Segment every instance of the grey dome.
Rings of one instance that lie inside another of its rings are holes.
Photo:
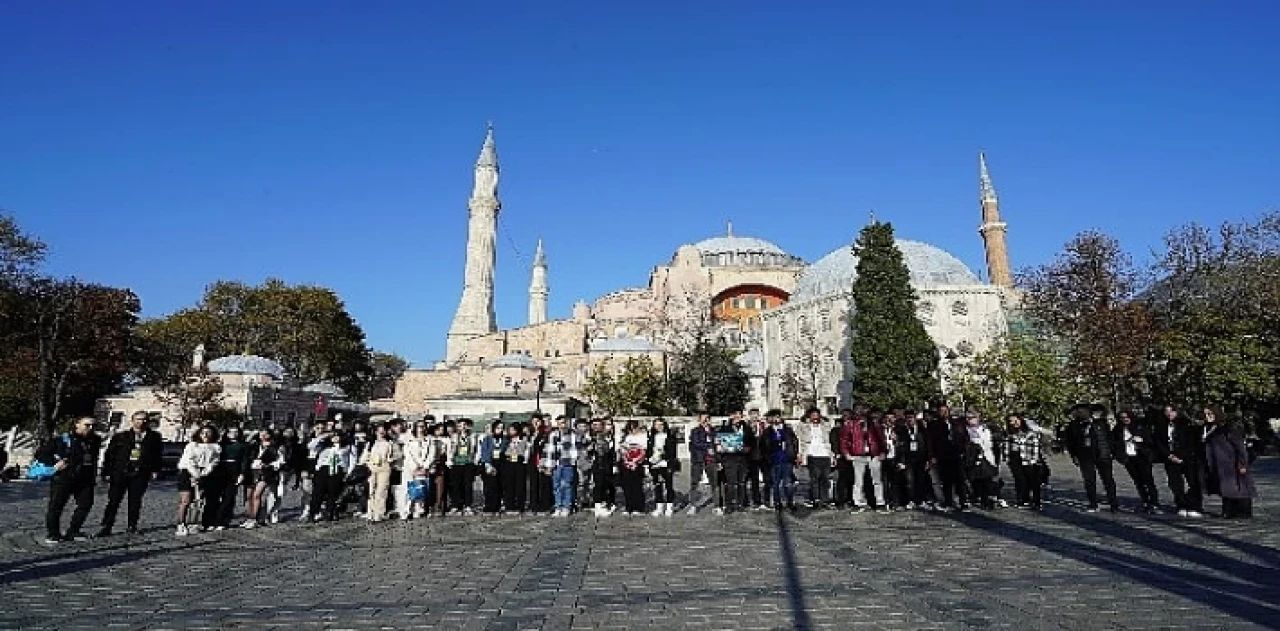
[[[933,245],[916,241],[897,239],[896,243],[910,272],[912,285],[916,287],[957,286],[981,285],[981,281],[965,264],[953,255]],[[858,260],[849,246],[843,246],[821,258],[801,272],[792,301],[804,301],[832,294],[849,292],[855,279]]]
[[[345,398],[345,393],[341,388],[330,382],[325,381],[306,386],[301,390],[311,393],[322,394],[334,398]]]
[[[758,347],[752,347],[752,348],[736,357],[736,361],[748,376],[764,376],[766,373],[765,360],[762,350]]]
[[[487,366],[491,368],[525,368],[534,369],[538,368],[537,363],[531,358],[525,355],[518,353],[509,353],[489,362]]]
[[[774,243],[759,238],[729,235],[705,239],[694,244],[701,255],[704,266],[721,266],[766,267],[803,265],[803,261],[797,257],[787,253]]]
[[[254,355],[231,355],[208,362],[207,368],[210,373],[235,374],[269,375],[279,380],[284,378],[285,370],[283,366],[274,360]]]

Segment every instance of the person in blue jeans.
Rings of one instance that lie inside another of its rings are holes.
[[[564,517],[570,514],[574,505],[579,461],[587,446],[587,437],[583,434],[569,429],[567,421],[563,416],[557,419],[557,426],[547,439],[543,456],[543,463],[551,469],[552,483],[554,491],[555,510],[554,515],[558,517]]]
[[[774,507],[778,511],[782,511],[784,498],[788,509],[793,512],[797,509],[794,500],[793,467],[797,461],[799,450],[798,439],[793,429],[785,424],[780,410],[774,409],[765,414],[769,425],[762,440],[767,461],[771,467]]]

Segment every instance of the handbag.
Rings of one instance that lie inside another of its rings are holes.
[[[357,465],[347,474],[345,481],[347,485],[359,484],[367,481],[371,476],[371,472],[368,466],[364,465]]]
[[[421,501],[426,499],[427,491],[427,480],[415,479],[409,482],[407,486],[407,493],[409,501]]]
[[[45,464],[40,462],[32,462],[28,468],[26,475],[27,479],[33,481],[46,481],[51,479],[56,472],[54,466]]]

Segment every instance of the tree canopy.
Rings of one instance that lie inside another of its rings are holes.
[[[686,414],[703,410],[716,415],[723,415],[742,410],[750,398],[750,384],[749,377],[737,362],[738,352],[729,349],[723,343],[703,337],[688,349],[677,353],[673,357],[673,366],[668,376],[667,387],[669,395]]]
[[[873,222],[863,229],[852,248],[858,259],[857,274],[852,291],[850,356],[853,363],[853,400],[880,407],[907,406],[932,398],[939,390],[938,354],[934,344],[917,316],[916,294],[910,283],[910,273],[895,242],[893,228],[890,223]]]

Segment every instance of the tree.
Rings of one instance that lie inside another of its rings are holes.
[[[1214,404],[1240,409],[1272,405],[1280,391],[1277,384],[1280,379],[1280,211],[1272,211],[1253,221],[1226,222],[1214,229],[1194,223],[1176,228],[1165,235],[1165,249],[1154,267],[1160,279],[1143,298],[1153,313],[1156,329],[1154,360],[1148,376],[1153,397],[1160,401],[1185,405]]]
[[[68,413],[84,414],[93,412],[95,399],[116,390],[129,365],[134,346],[133,332],[140,306],[138,298],[129,290],[84,283],[74,279],[35,278],[17,293],[10,316],[14,317],[9,354],[0,359],[0,397],[24,401],[37,415],[37,432],[42,441],[52,435],[58,420]]]
[[[177,411],[177,418],[171,419],[177,422],[184,430],[188,431],[221,418],[222,403],[225,399],[223,383],[218,377],[210,374],[202,367],[194,368],[186,374],[179,376],[159,386],[155,391],[155,396],[170,409]]]
[[[663,415],[667,409],[663,376],[649,357],[628,357],[620,370],[615,372],[611,369],[608,361],[602,363],[589,375],[583,392],[596,406],[612,415]]]
[[[219,281],[208,287],[203,298],[196,306],[144,324],[139,330],[151,354],[141,365],[151,378],[172,373],[186,361],[193,347],[203,343],[211,356],[248,353],[269,357],[281,363],[289,373],[303,383],[332,382],[356,400],[366,399],[372,392],[376,374],[363,332],[334,292],[326,288],[304,285],[290,286],[279,280],[269,279],[260,286],[230,281]]]
[[[1107,401],[1115,408],[1140,398],[1152,345],[1154,330],[1149,310],[1134,298],[1141,286],[1142,278],[1116,239],[1098,232],[1085,232],[1072,239],[1054,261],[1024,273],[1019,280],[1024,289],[1023,307],[1028,316],[1065,349],[1067,375],[1080,385],[1084,394],[1096,401]]]
[[[7,214],[0,212],[0,281],[8,285],[18,279],[31,277],[44,260],[46,245],[37,238],[22,231],[15,219]]]
[[[948,375],[949,395],[960,400],[964,406],[978,410],[987,418],[1000,419],[1011,413],[1025,413],[1033,418],[1057,420],[1071,404],[1078,402],[1079,394],[1073,380],[1066,374],[1064,360],[1049,343],[1030,335],[1012,333],[994,342],[992,346],[967,361],[952,365]]]
[[[686,351],[675,353],[667,384],[668,393],[687,414],[702,410],[712,414],[723,415],[742,410],[750,398],[749,377],[736,360],[738,353],[725,347],[723,343],[703,338]]]
[[[853,360],[853,397],[855,401],[885,408],[906,405],[931,398],[938,392],[938,351],[917,316],[916,304],[917,296],[910,283],[910,273],[895,242],[893,229],[890,223],[873,222],[864,228],[853,246],[854,254],[858,257],[857,276],[853,284],[851,324],[852,341],[850,356]]]
[[[375,351],[370,355],[370,363],[372,370],[372,377],[368,385],[367,400],[393,398],[397,381],[409,367],[409,361],[395,354]]]
[[[820,390],[823,368],[834,354],[833,349],[821,341],[806,321],[802,320],[802,327],[797,336],[796,343],[783,358],[783,370],[779,383],[780,393],[784,402],[792,409],[800,407],[808,408],[817,406],[820,399]]]

